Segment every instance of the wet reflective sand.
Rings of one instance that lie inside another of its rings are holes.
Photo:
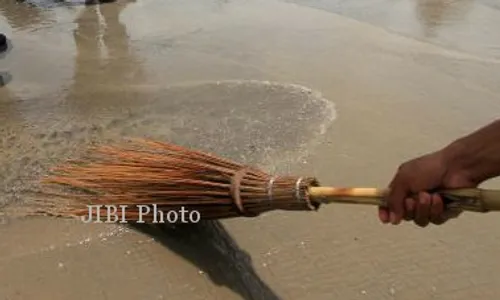
[[[274,171],[316,175],[324,185],[349,186],[385,186],[401,161],[434,150],[496,118],[500,110],[500,34],[500,6],[494,1],[381,0],[373,1],[189,1],[122,1],[101,5],[59,5],[40,0],[34,6],[5,0],[0,3],[0,30],[12,38],[14,48],[0,62],[0,72],[11,79],[0,90],[0,202],[13,206],[30,201],[26,193],[50,166],[92,144],[132,136],[149,136],[203,149]],[[329,206],[316,213],[269,213],[257,219],[239,219],[175,228],[125,228],[83,224],[74,221],[2,217],[0,253],[0,299],[306,299],[495,299],[500,292],[496,254],[500,238],[498,216],[469,214],[438,228],[419,229],[410,224],[391,228],[378,223],[375,207]],[[484,186],[500,188],[495,179]]]

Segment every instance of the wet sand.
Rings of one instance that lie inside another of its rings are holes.
[[[8,72],[13,79],[0,89],[0,203],[10,206],[27,204],[38,177],[58,161],[77,154],[87,145],[136,136],[152,137],[211,151],[273,172],[315,175],[324,185],[385,187],[401,161],[436,149],[499,116],[500,37],[495,30],[500,24],[500,10],[495,1],[370,1],[370,5],[356,1],[198,1],[186,3],[152,0],[148,1],[119,1],[101,6],[51,5],[39,0],[39,7],[7,1],[0,3],[0,29],[13,39],[14,48],[0,63],[0,72]],[[500,267],[495,255],[500,244],[500,222],[497,214],[466,214],[444,226],[421,229],[410,224],[394,227],[380,225],[373,207],[333,205],[314,213],[271,212],[256,219],[237,219],[179,227],[137,228],[81,224],[77,221],[2,216],[0,228],[0,299],[305,299],[496,299],[500,292],[500,281],[495,275]],[[491,180],[483,186],[500,189],[499,180]]]

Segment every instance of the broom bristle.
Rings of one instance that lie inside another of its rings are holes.
[[[60,216],[89,217],[89,205],[103,205],[100,209],[91,211],[91,218],[103,220],[110,213],[104,205],[116,207],[127,205],[126,210],[119,210],[115,213],[121,220],[134,221],[141,219],[146,222],[156,220],[153,210],[147,214],[141,213],[139,204],[167,213],[171,211],[197,211],[202,219],[217,219],[241,216],[254,217],[264,212],[278,209],[291,210],[314,210],[318,208],[317,204],[310,202],[307,196],[307,187],[319,185],[315,178],[279,177],[272,176],[256,168],[251,167],[203,152],[182,147],[177,145],[148,140],[134,140],[133,143],[122,146],[105,146],[94,149],[85,157],[56,168],[42,182],[47,185],[43,190],[44,197],[38,203],[38,213]]]

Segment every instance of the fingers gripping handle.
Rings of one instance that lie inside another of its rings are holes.
[[[332,203],[345,203],[371,205],[382,206],[386,206],[386,202],[385,198],[389,191],[388,189],[366,188],[345,188],[323,187],[309,187],[309,197],[314,201],[325,204]],[[500,211],[500,190],[493,190],[473,188],[467,188],[465,189],[453,189],[436,191],[443,197],[446,205],[460,208],[467,211],[481,212],[496,211]]]

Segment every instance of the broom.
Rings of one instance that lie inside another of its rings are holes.
[[[191,221],[197,221],[201,219],[221,219],[237,217],[256,217],[266,212],[275,210],[296,211],[316,211],[322,204],[337,203],[345,203],[383,206],[388,189],[366,188],[341,188],[321,186],[316,178],[304,176],[273,176],[254,167],[248,166],[204,152],[186,148],[178,145],[149,140],[134,140],[126,145],[104,146],[94,148],[83,158],[69,162],[56,168],[43,180],[44,186],[42,192],[45,197],[37,202],[36,214],[93,219],[98,222],[105,220],[110,221],[110,213],[122,223],[132,221],[143,223],[164,221],[165,214],[170,215],[169,222],[180,223],[179,212],[189,216]],[[483,212],[500,210],[500,191],[480,189],[456,189],[439,191],[450,207],[477,212]],[[162,215],[162,220],[158,220],[158,215]]]

